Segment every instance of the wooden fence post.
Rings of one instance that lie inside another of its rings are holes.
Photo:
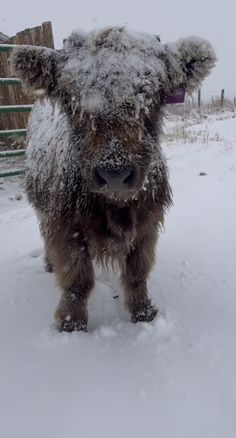
[[[202,108],[201,107],[201,91],[199,88],[198,93],[198,109]]]
[[[0,79],[7,78],[9,83],[4,82],[5,87],[1,87],[0,105],[11,105],[30,104],[35,100],[25,94],[20,84],[16,87],[16,81],[11,82],[10,78],[11,76],[8,59],[11,52],[0,52]],[[23,44],[49,47],[50,48],[54,48],[54,42],[51,22],[45,22],[40,26],[39,26],[21,31],[14,36],[5,41],[4,44],[14,44],[19,45]],[[0,112],[0,130],[11,129],[22,129],[26,127],[28,117],[28,113],[6,113],[4,114]]]
[[[223,108],[224,104],[224,99],[225,91],[223,88],[221,91],[221,108]]]

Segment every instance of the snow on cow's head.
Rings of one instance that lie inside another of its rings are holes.
[[[78,87],[80,99],[92,100],[96,93],[100,97],[93,99],[106,105],[107,101],[116,105],[126,99],[135,100],[141,107],[158,93],[160,100],[164,102],[165,96],[182,87],[189,91],[196,89],[214,66],[216,59],[215,54],[210,43],[203,39],[196,37],[188,37],[169,44],[161,44],[159,36],[130,32],[123,28],[110,28],[100,31],[86,34],[74,32],[68,39],[64,40],[64,47],[62,51],[58,51],[42,47],[28,46],[20,46],[13,51],[12,58],[13,70],[29,91],[44,89],[48,95],[59,95],[62,88],[72,85]]]
[[[75,32],[64,42],[64,48],[60,51],[39,47],[21,46],[14,50],[12,57],[13,72],[22,80],[24,86],[31,92],[43,89],[48,97],[59,101],[62,109],[68,116],[82,171],[89,182],[91,190],[98,191],[108,187],[110,177],[118,189],[124,189],[124,181],[126,181],[126,190],[137,191],[143,185],[152,159],[152,154],[157,152],[161,127],[162,108],[170,96],[180,88],[190,92],[197,88],[213,67],[216,60],[215,54],[210,44],[205,40],[195,37],[184,38],[170,44],[162,44],[158,36],[129,32],[124,28],[116,27],[86,34]],[[121,175],[122,181],[117,177]]]

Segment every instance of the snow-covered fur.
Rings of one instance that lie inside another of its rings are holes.
[[[37,211],[45,244],[47,265],[53,267],[64,293],[55,317],[61,330],[76,330],[87,329],[87,299],[94,283],[92,258],[105,263],[117,261],[121,270],[121,277],[126,296],[126,303],[134,321],[153,319],[157,311],[152,305],[147,293],[146,280],[154,260],[156,242],[165,211],[171,204],[171,191],[168,180],[167,166],[160,147],[160,138],[164,105],[168,96],[180,87],[192,92],[210,72],[216,60],[214,52],[209,43],[196,37],[183,39],[174,44],[161,44],[159,37],[134,33],[122,28],[111,28],[86,34],[73,33],[64,43],[64,48],[60,52],[40,47],[21,46],[12,53],[13,72],[21,79],[28,92],[35,92],[41,96],[35,105],[29,120],[27,143],[27,197]]]

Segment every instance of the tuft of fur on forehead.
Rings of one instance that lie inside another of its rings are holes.
[[[160,89],[160,84],[164,82],[166,77],[165,66],[159,55],[164,54],[164,48],[155,36],[138,35],[129,33],[123,28],[113,28],[97,32],[92,32],[86,35],[79,35],[74,33],[64,44],[64,49],[68,56],[68,60],[65,64],[62,73],[61,81],[69,84],[73,84],[73,88],[79,90],[81,104],[82,108],[91,112],[99,110],[103,111],[109,108],[110,113],[113,107],[116,110],[124,102],[134,105],[136,109],[145,109],[150,103],[153,93],[157,96]]]

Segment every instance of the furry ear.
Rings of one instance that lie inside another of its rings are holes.
[[[42,47],[28,46],[18,46],[13,51],[10,58],[11,68],[14,75],[22,80],[22,83],[25,89],[29,92],[34,92],[38,89],[43,89],[47,95],[50,95],[56,87],[57,79],[57,67],[62,58],[61,54],[55,50]]]
[[[201,83],[208,75],[214,66],[217,59],[214,51],[210,43],[206,40],[195,37],[191,37],[187,38],[181,39],[175,43],[165,45],[165,60],[167,77],[166,90],[168,92],[173,92],[179,88],[183,88],[187,91],[190,92],[199,87]]]

